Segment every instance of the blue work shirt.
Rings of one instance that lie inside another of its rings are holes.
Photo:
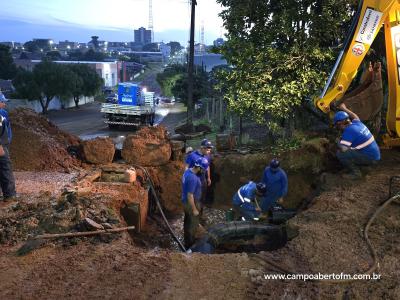
[[[190,168],[194,167],[195,162],[200,158],[206,158],[208,162],[209,166],[211,162],[211,156],[209,155],[204,155],[198,150],[196,150],[187,155],[185,162],[188,166]],[[205,181],[207,179],[208,175],[208,168],[206,172],[201,172],[200,176],[201,180],[201,181]]]
[[[268,167],[267,167],[264,172],[263,177],[263,181],[266,185],[267,190],[265,198],[266,197],[271,197],[275,199],[276,200],[286,195],[288,190],[288,182],[286,173],[280,168],[278,168],[275,172],[270,169],[272,168]]]
[[[201,195],[201,182],[199,177],[194,173],[193,173],[191,169],[187,169],[184,173],[182,177],[182,195],[181,199],[183,204],[186,204],[188,200],[187,198],[187,194],[189,193],[193,194],[195,202],[196,201],[200,201]]]
[[[339,144],[349,147],[352,149],[357,150],[366,155],[373,160],[380,160],[380,151],[378,146],[373,136],[368,128],[359,120],[352,120],[352,123],[345,128],[343,132],[341,140]]]
[[[247,210],[255,211],[257,209],[256,208],[251,202],[255,200],[256,194],[256,183],[255,183],[251,181],[241,187],[240,187],[233,197],[232,201],[233,205],[239,206]]]
[[[12,134],[11,127],[9,119],[9,116],[7,111],[3,109],[0,109],[0,114],[4,119],[1,125],[0,130],[0,144],[3,145],[7,145],[11,142],[12,138]]]

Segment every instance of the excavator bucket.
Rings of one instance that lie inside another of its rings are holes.
[[[380,129],[380,125],[381,111],[384,99],[383,94],[381,70],[381,62],[376,62],[373,67],[370,63],[369,68],[362,74],[360,85],[355,89],[343,97],[340,102],[344,102],[349,109],[357,114],[362,121],[370,121],[371,125],[371,131],[378,133]]]

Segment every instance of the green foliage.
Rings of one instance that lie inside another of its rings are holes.
[[[46,53],[46,59],[54,61],[59,60],[61,59],[61,55],[59,51],[53,50],[54,51],[50,51]]]
[[[89,49],[89,50],[85,52],[81,50],[77,49],[69,52],[68,53],[70,60],[75,61],[104,61],[106,57],[106,55],[104,53],[96,51],[92,49]]]
[[[103,84],[102,80],[98,75],[95,70],[86,65],[82,64],[66,65],[54,63],[50,61],[43,61],[34,67],[33,72],[23,70],[19,70],[17,75],[13,82],[18,97],[25,98],[29,100],[39,100],[43,110],[43,113],[47,113],[48,105],[55,96],[62,98],[74,97],[75,103],[79,102],[79,96],[83,95],[88,96],[93,96],[98,92]]]
[[[278,156],[282,153],[289,151],[293,151],[300,148],[302,144],[302,140],[295,137],[291,139],[279,139],[271,148],[271,152],[274,156]]]
[[[17,69],[15,64],[14,64],[12,56],[10,51],[10,47],[4,45],[0,45],[0,79],[13,79],[17,73]]]
[[[76,75],[73,79],[73,83],[71,87],[71,91],[70,92],[74,98],[75,103],[76,107],[78,107],[80,95],[87,96],[93,96],[100,92],[101,88],[103,85],[103,80],[97,73],[94,69],[89,66],[85,64],[72,64],[67,66],[71,72]]]
[[[41,96],[41,92],[39,87],[35,80],[33,73],[34,72],[27,71],[23,69],[19,69],[17,74],[15,78],[12,80],[13,84],[16,89],[16,93],[15,97],[17,98],[21,98],[30,100],[30,101],[39,99]]]
[[[180,43],[175,41],[172,41],[166,44],[167,45],[171,47],[171,54],[172,56],[176,54],[178,52],[183,49],[183,48]]]
[[[332,47],[339,41],[344,39],[348,21],[353,8],[350,1],[343,0],[309,1],[288,0],[284,1],[278,0],[267,1],[261,0],[248,1],[226,0],[216,0],[226,8],[221,14],[228,32],[228,40],[219,50],[233,67],[229,69],[220,70],[216,77],[219,81],[218,88],[224,91],[224,96],[230,109],[241,115],[252,115],[258,123],[265,122],[266,115],[273,119],[279,120],[292,118],[294,109],[299,107],[304,98],[315,95],[322,87],[333,64],[337,49]]]
[[[163,72],[156,75],[156,79],[162,90],[162,93],[164,96],[171,97],[173,96],[172,89],[177,81],[182,78],[184,73],[185,73],[186,69],[184,66],[177,64],[169,66],[165,68]]]

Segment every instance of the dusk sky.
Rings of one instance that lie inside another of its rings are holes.
[[[61,40],[66,40],[82,42],[88,42],[91,35],[98,35],[100,40],[113,41],[133,41],[133,29],[143,26],[147,28],[148,24],[149,0],[143,0],[9,0],[0,0],[0,41],[8,41],[25,42],[34,38],[52,38],[57,42]],[[189,39],[190,8],[187,0],[153,0],[153,21],[155,33],[155,41],[178,41],[184,44]],[[210,45],[213,40],[223,35],[222,19],[217,16],[223,8],[213,0],[199,0],[196,9],[196,40],[199,41],[201,23],[204,22],[205,34],[205,42]]]

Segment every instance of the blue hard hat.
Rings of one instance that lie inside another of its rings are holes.
[[[347,119],[349,119],[349,117],[348,113],[347,113],[343,111],[339,111],[335,113],[333,121],[335,126],[337,122],[343,121]]]
[[[267,190],[266,184],[262,182],[260,182],[256,184],[256,188],[258,192],[262,195],[266,195],[265,194]]]
[[[194,165],[201,168],[201,169],[206,170],[208,169],[209,165],[208,160],[206,158],[202,157],[196,160]]]
[[[213,146],[211,142],[207,139],[203,139],[201,143],[201,147],[207,148],[211,148],[209,149],[213,148]]]
[[[270,163],[270,167],[274,169],[278,168],[280,165],[280,161],[278,159],[274,158],[275,159],[272,159]]]

